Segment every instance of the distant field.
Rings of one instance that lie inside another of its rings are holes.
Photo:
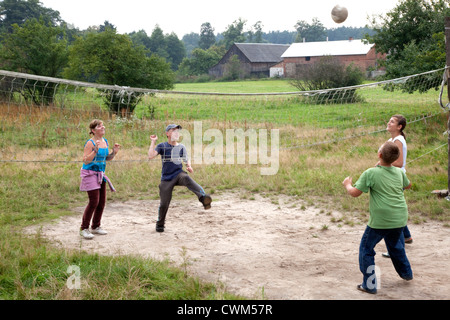
[[[136,109],[135,114],[140,118],[144,117],[159,120],[168,121],[172,118],[189,121],[197,120],[226,121],[253,123],[270,123],[283,125],[306,126],[341,129],[384,125],[387,118],[393,113],[401,113],[409,119],[414,119],[418,115],[440,113],[440,108],[436,103],[438,93],[434,89],[423,94],[419,93],[409,94],[398,91],[392,92],[386,91],[380,86],[370,86],[358,89],[357,93],[361,101],[349,104],[338,103],[317,105],[306,103],[301,95],[269,95],[247,96],[164,94],[158,94],[152,97],[146,97]],[[174,91],[191,92],[231,93],[264,93],[297,92],[296,88],[290,85],[288,80],[282,79],[273,80],[197,83],[176,84]]]
[[[209,92],[232,93],[257,93],[280,92],[289,92],[298,91],[296,88],[290,85],[288,80],[280,79],[273,79],[268,80],[252,80],[229,82],[218,82],[196,83],[181,83],[175,84],[174,90],[178,91],[197,92]]]

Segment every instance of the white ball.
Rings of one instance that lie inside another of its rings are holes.
[[[341,23],[343,22],[347,19],[348,15],[348,11],[345,7],[338,5],[337,5],[332,9],[331,14],[331,16],[335,23]]]

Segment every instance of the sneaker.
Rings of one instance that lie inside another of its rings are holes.
[[[357,285],[357,289],[363,292],[365,292],[371,294],[375,294],[377,293],[377,289],[373,289],[371,290],[363,287],[361,283],[360,285]]]
[[[199,200],[203,205],[205,210],[210,209],[211,207],[212,198],[208,195],[206,195],[201,197],[200,196]]]
[[[90,229],[84,229],[80,231],[80,235],[84,238],[87,239],[93,239],[94,237],[94,235],[88,230]]]
[[[413,241],[412,237],[408,237],[410,238],[405,238],[405,243],[411,244]]]
[[[100,227],[98,227],[94,229],[93,228],[91,232],[94,234],[102,235],[106,235],[107,233],[108,232],[104,230]]]
[[[382,256],[386,258],[390,258],[390,257],[389,253],[385,252],[387,253],[382,253]]]
[[[164,226],[156,225],[156,232],[164,232]]]

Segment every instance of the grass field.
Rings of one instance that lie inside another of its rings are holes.
[[[73,109],[29,108],[6,105],[0,105],[1,127],[0,162],[0,299],[222,299],[235,298],[216,285],[204,283],[190,276],[186,270],[174,268],[169,261],[153,261],[136,257],[108,257],[58,249],[40,236],[24,237],[21,231],[23,227],[73,213],[71,208],[86,205],[87,195],[78,190],[83,143],[88,139],[87,125],[93,117],[104,119],[107,129],[106,137],[111,144],[115,142],[122,144],[122,151],[114,161],[108,164],[108,175],[122,190],[118,194],[108,193],[108,201],[155,198],[160,176],[160,161],[146,161],[150,133],[157,133],[163,142],[163,128],[169,122],[177,122],[190,130],[195,119],[203,122],[205,128],[257,128],[280,129],[280,168],[275,176],[262,176],[256,165],[195,165],[195,170],[207,192],[218,193],[228,190],[239,190],[245,199],[255,192],[271,198],[279,194],[298,196],[317,206],[339,208],[349,218],[329,223],[352,223],[355,217],[364,223],[368,218],[368,197],[349,199],[340,182],[350,174],[355,180],[363,171],[377,162],[376,150],[389,137],[386,132],[367,134],[385,125],[391,115],[401,113],[411,120],[420,115],[433,114],[429,118],[408,124],[406,130],[408,145],[408,160],[407,173],[414,186],[406,195],[410,212],[410,224],[436,219],[448,226],[450,218],[450,203],[431,194],[432,189],[447,189],[447,147],[440,147],[446,143],[446,117],[436,105],[437,91],[420,94],[393,93],[377,88],[361,92],[365,102],[349,105],[306,105],[294,96],[228,97],[182,95],[160,95],[146,98],[136,111],[136,117],[125,119],[110,115],[92,100],[92,108]],[[198,92],[279,92],[295,91],[283,80],[223,83],[177,84],[175,90]],[[66,285],[68,265],[79,265],[90,271],[83,290],[69,290]],[[310,143],[319,143],[311,147],[294,147]]]
[[[193,83],[180,83],[176,84],[174,89],[175,91],[192,92],[208,92],[231,93],[258,93],[289,92],[299,91],[289,83],[289,80],[279,79],[262,79],[260,80],[251,80],[227,82],[221,82]]]

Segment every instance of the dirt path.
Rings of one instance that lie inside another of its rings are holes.
[[[189,272],[207,281],[223,283],[227,291],[256,299],[373,299],[450,299],[450,275],[447,271],[450,259],[450,230],[437,223],[424,223],[420,225],[408,225],[415,241],[407,247],[407,254],[414,272],[414,280],[407,282],[397,276],[390,260],[380,256],[386,250],[383,241],[377,246],[376,264],[381,269],[380,287],[377,295],[370,295],[356,290],[356,286],[362,279],[358,266],[358,248],[364,225],[348,226],[330,222],[331,217],[341,218],[342,213],[314,208],[302,207],[302,201],[284,196],[275,201],[254,194],[254,200],[242,200],[235,194],[215,195],[212,209],[205,211],[196,199],[182,200],[173,199],[166,223],[166,231],[160,234],[155,232],[155,222],[159,201],[128,201],[124,203],[108,203],[103,218],[103,227],[110,233],[105,236],[97,236],[92,240],[81,240],[78,232],[83,208],[75,209],[79,214],[64,218],[42,227],[43,235],[66,247],[111,255],[118,254],[137,254],[158,259],[168,258],[179,264],[189,261]]]

